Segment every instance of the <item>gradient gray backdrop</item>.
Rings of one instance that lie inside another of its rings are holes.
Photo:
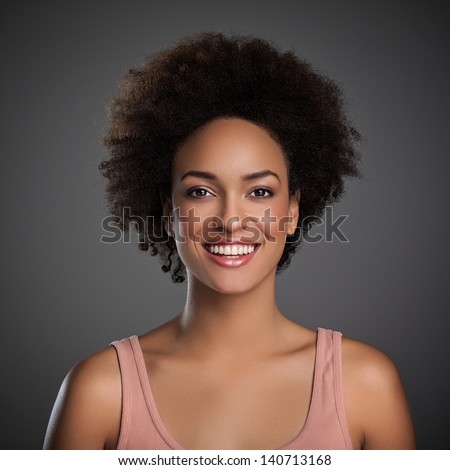
[[[310,327],[321,326],[340,330],[346,335],[375,345],[390,355],[399,367],[413,412],[420,449],[448,448],[449,396],[448,243],[449,162],[448,15],[443,2],[418,2],[246,1],[152,1],[30,2],[10,3],[2,13],[1,98],[2,121],[1,244],[1,405],[2,449],[40,449],[52,406],[64,375],[78,361],[116,339],[145,332],[177,314],[184,303],[185,285],[173,285],[154,257],[138,251],[135,243],[100,244],[102,218],[107,215],[102,180],[96,168],[105,155],[99,139],[106,125],[104,110],[124,73],[146,55],[166,47],[181,36],[201,30],[251,34],[272,40],[284,50],[291,49],[324,71],[344,86],[354,122],[364,136],[363,180],[351,182],[345,197],[335,208],[335,214],[350,214],[342,227],[351,243],[322,243],[303,246],[290,268],[277,279],[279,308],[292,319]]]

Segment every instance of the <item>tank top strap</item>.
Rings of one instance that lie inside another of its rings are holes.
[[[315,376],[317,383],[315,383],[315,395],[320,404],[320,414],[325,417],[335,415],[343,438],[348,449],[352,448],[351,440],[348,428],[344,404],[342,374],[342,333],[328,329],[318,328],[318,333],[316,357],[316,366],[317,370]]]
[[[349,449],[352,449],[353,447],[348,427],[344,403],[342,372],[342,333],[333,330],[332,345],[333,343],[333,356],[334,378],[334,385],[336,408],[343,435]]]
[[[127,442],[130,429],[130,418],[132,415],[132,402],[134,391],[139,385],[139,378],[137,372],[132,349],[131,344],[128,338],[117,340],[110,343],[116,350],[120,369],[122,389],[122,405],[120,431],[118,442],[116,448],[121,449],[123,444]]]
[[[143,385],[148,379],[146,374],[145,367],[139,345],[138,338],[136,335],[120,340],[114,341],[110,344],[116,349],[117,353],[121,376],[122,388],[122,411],[119,438],[117,444],[116,449],[125,449],[131,446],[138,446],[146,445],[145,439],[153,439],[155,432],[146,399],[143,392]],[[143,437],[144,442],[140,441]]]
[[[109,343],[116,349],[119,363],[122,385],[122,411],[119,437],[116,448],[120,450],[127,449],[168,449],[172,448],[167,442],[164,435],[159,432],[159,417],[150,389],[145,363],[137,335]]]

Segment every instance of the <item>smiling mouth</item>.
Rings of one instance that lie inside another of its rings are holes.
[[[214,255],[229,258],[237,258],[249,255],[254,252],[259,248],[260,244],[253,244],[245,245],[241,244],[231,245],[209,244],[204,244],[203,247],[210,253]]]

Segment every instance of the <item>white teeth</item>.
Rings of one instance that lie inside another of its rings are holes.
[[[209,245],[208,249],[211,253],[220,255],[229,256],[246,255],[252,253],[255,249],[255,245],[227,245],[223,246],[213,245]]]

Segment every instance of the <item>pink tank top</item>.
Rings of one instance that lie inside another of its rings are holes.
[[[286,450],[303,449],[316,450],[353,449],[348,429],[343,400],[341,356],[341,332],[318,328],[312,394],[307,418],[302,430],[294,439],[278,450]],[[157,409],[150,385],[142,351],[137,335],[132,337],[110,343],[116,348],[120,367],[122,384],[122,411],[120,431],[116,449],[125,450],[164,449],[185,450],[182,446],[172,437],[162,420]]]

